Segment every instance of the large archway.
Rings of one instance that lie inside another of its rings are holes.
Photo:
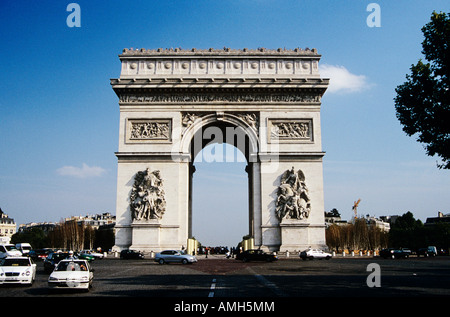
[[[247,162],[248,184],[249,235],[254,239],[255,246],[270,250],[297,250],[311,246],[323,247],[325,243],[323,205],[322,159],[320,116],[321,98],[328,85],[328,80],[321,78],[318,72],[319,55],[316,50],[268,50],[263,48],[255,50],[232,50],[226,48],[222,50],[171,50],[124,50],[120,57],[122,65],[120,78],[111,80],[111,84],[119,99],[120,112],[118,162],[116,225],[116,249],[132,248],[151,251],[182,247],[192,235],[192,176],[194,172],[194,157],[210,142],[227,142],[243,152]]]
[[[245,189],[246,203],[224,206],[220,200],[224,200],[231,192],[229,188],[215,198],[220,201],[213,201],[210,196],[214,191],[214,183],[219,182],[233,182],[242,186],[242,182],[232,174],[222,175],[220,179],[210,179],[206,195],[197,195],[198,199],[202,199],[204,204],[197,202],[197,212],[201,213],[199,208],[210,208],[215,211],[213,217],[207,214],[202,214],[210,220],[210,224],[202,223],[206,226],[212,226],[219,221],[224,225],[229,225],[228,233],[233,233],[235,239],[240,236],[240,240],[235,240],[232,246],[236,246],[241,240],[243,236],[254,236],[254,207],[252,198],[254,190],[254,178],[252,174],[252,166],[258,147],[255,131],[239,118],[231,114],[223,114],[219,118],[215,115],[206,115],[198,117],[192,128],[192,133],[186,133],[186,138],[191,138],[190,147],[190,171],[189,194],[190,199],[189,214],[189,237],[195,237],[193,226],[195,217],[199,217],[196,213],[194,194],[194,182],[198,164],[195,159],[206,149],[214,148],[220,151],[211,152],[205,157],[201,155],[207,164],[221,163],[216,165],[216,169],[239,160],[241,169],[240,174],[246,173]],[[231,156],[222,150],[229,151],[236,148],[237,153]],[[240,213],[227,211],[226,207],[238,209]],[[247,224],[247,228],[242,232],[242,223],[243,218]],[[238,197],[242,197],[243,192],[241,188],[241,193],[237,193]],[[244,209],[247,217],[242,217]],[[221,211],[225,216],[221,221]],[[213,207],[219,204],[221,208]]]
[[[198,153],[193,163],[195,171],[192,176],[192,184],[191,191],[192,203],[191,216],[192,236],[204,246],[217,247],[236,247],[239,242],[250,233],[249,179],[247,172],[247,162],[243,154],[235,147],[226,143],[222,144],[215,143],[206,146],[203,150]]]

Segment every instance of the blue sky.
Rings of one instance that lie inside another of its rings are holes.
[[[115,211],[117,160],[119,113],[118,100],[109,83],[109,78],[117,78],[121,72],[118,56],[124,48],[221,48],[225,46],[233,48],[317,48],[322,57],[320,64],[322,77],[331,77],[331,87],[322,100],[322,139],[324,156],[324,180],[325,210],[337,208],[346,220],[352,216],[351,205],[360,197],[359,213],[378,216],[401,214],[410,211],[419,219],[436,216],[438,211],[450,213],[450,184],[449,171],[436,169],[436,158],[426,156],[423,146],[404,134],[395,115],[394,103],[395,87],[404,82],[410,66],[421,58],[422,26],[428,22],[433,10],[450,12],[449,1],[327,1],[323,0],[167,1],[76,1],[81,9],[81,27],[69,28],[66,23],[68,1],[44,1],[3,0],[0,4],[0,52],[2,95],[0,99],[0,207],[19,224],[28,222],[57,221],[65,217]],[[194,181],[194,191],[200,195],[194,197],[194,234],[202,243],[235,245],[247,231],[248,223],[245,163],[198,163]],[[381,27],[369,27],[366,22],[368,16],[367,5],[372,2],[380,5]],[[211,213],[211,203],[200,193],[207,193],[223,202]]]

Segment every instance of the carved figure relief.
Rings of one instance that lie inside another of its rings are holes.
[[[244,112],[246,113],[234,113],[230,114],[233,115],[237,117],[241,120],[243,121],[250,127],[258,134],[259,121],[258,117],[256,113],[250,113]],[[197,120],[202,118],[203,116],[209,114],[213,114],[211,113],[191,113],[185,112],[187,113],[182,113],[182,117],[183,135],[187,129]],[[231,113],[226,113],[229,114]]]
[[[199,114],[193,113],[182,113],[182,123],[183,127],[188,128],[193,124],[194,124],[195,120],[196,120],[201,117]]]
[[[139,171],[135,176],[134,184],[130,196],[130,208],[133,221],[134,220],[140,220],[161,219],[165,211],[166,204],[164,191],[162,187],[164,185],[160,175],[160,171],[155,169],[152,173],[148,167],[145,171]]]
[[[309,193],[305,181],[305,176],[301,170],[295,171],[293,166],[291,170],[286,170],[281,177],[280,185],[277,194],[278,196],[276,202],[276,215],[280,222],[283,219],[296,219],[300,220],[309,217],[311,207]]]
[[[148,119],[146,120],[129,120],[129,132],[128,139],[132,141],[143,140],[170,140],[171,136],[171,124],[170,120],[154,120]]]
[[[320,103],[321,97],[318,95],[311,93],[269,93],[253,92],[234,94],[216,93],[205,93],[163,94],[165,93],[154,94],[150,96],[131,93],[123,93],[119,94],[119,102],[122,103],[208,103],[212,102],[219,103],[235,103],[250,102],[273,103]]]
[[[270,139],[275,140],[312,140],[312,127],[311,120],[270,120]]]
[[[241,114],[237,114],[238,117],[245,122],[258,133],[258,125],[259,127],[258,119],[257,115],[254,113],[245,113]]]

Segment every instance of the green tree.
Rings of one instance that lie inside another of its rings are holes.
[[[411,65],[411,75],[406,75],[407,81],[396,88],[395,106],[398,119],[403,126],[403,131],[409,136],[418,135],[418,142],[425,144],[426,153],[430,156],[438,155],[442,159],[442,163],[438,164],[438,168],[450,169],[450,126],[449,122],[450,116],[450,78],[449,74],[450,60],[450,14],[432,12],[431,21],[422,28],[424,39],[422,43],[422,53],[425,58],[426,64],[420,59],[416,65]]]
[[[15,244],[20,243],[30,243],[33,248],[33,249],[37,249],[46,247],[48,243],[48,239],[47,236],[43,230],[39,228],[32,228],[31,230],[20,232],[15,233],[11,238],[11,243]]]
[[[325,216],[328,217],[339,217],[341,216],[339,212],[336,208],[332,208],[334,209],[330,210],[330,212],[326,212],[325,210]]]
[[[410,211],[409,211],[396,219],[395,223],[391,224],[391,228],[389,234],[389,245],[392,247],[409,247],[415,249],[419,248],[423,245],[424,235],[424,225],[420,220],[416,220],[413,215]]]

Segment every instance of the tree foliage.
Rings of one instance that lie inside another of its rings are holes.
[[[326,229],[326,243],[329,249],[339,252],[343,250],[377,250],[387,247],[388,233],[378,228],[373,224],[368,225],[364,218],[357,218],[354,222],[343,225],[334,224]]]
[[[417,135],[419,142],[425,144],[426,153],[430,156],[438,155],[442,159],[442,163],[438,164],[438,168],[450,169],[450,68],[450,14],[432,12],[431,21],[422,28],[424,39],[422,43],[422,53],[426,59],[424,63],[421,58],[417,64],[410,67],[411,74],[406,76],[407,81],[396,88],[395,106],[398,119],[403,126],[403,131],[409,136]]]
[[[425,226],[420,220],[416,220],[411,212],[407,212],[398,218],[391,226],[389,234],[389,245],[396,248],[407,247],[415,250],[432,245],[449,250],[450,245],[450,223],[437,223],[433,225],[429,225]]]

